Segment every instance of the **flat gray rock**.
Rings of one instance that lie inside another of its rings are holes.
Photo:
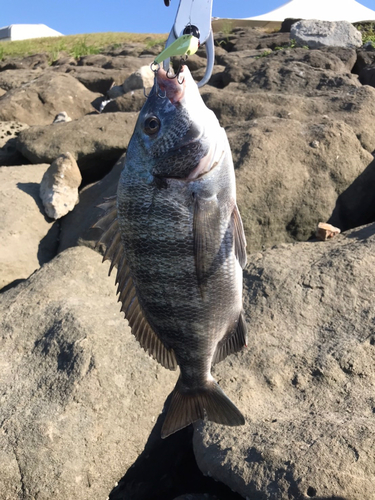
[[[67,123],[58,123],[40,127],[33,127],[18,136],[17,147],[23,156],[33,163],[47,162],[52,163],[59,155],[69,151],[75,158],[82,173],[92,171],[96,176],[103,175],[110,169],[126,149],[135,125],[137,113],[108,113],[89,115]]]
[[[290,38],[295,40],[301,46],[305,45],[312,49],[329,46],[338,47],[342,47],[350,49],[357,48],[362,46],[362,34],[352,24],[347,21],[341,21],[333,22],[317,20],[301,20],[292,25],[290,34]]]
[[[106,499],[115,484],[141,453],[165,400],[175,383],[176,373],[165,370],[147,355],[132,336],[116,301],[114,279],[108,279],[108,263],[102,265],[100,255],[87,248],[81,247],[65,251],[23,283],[0,296],[0,394],[1,408],[0,459],[0,499],[30,498],[64,500],[76,498],[80,500]]]
[[[375,402],[373,389],[375,382],[375,315],[373,305],[375,286],[372,271],[375,265],[375,223],[336,237],[331,241],[283,245],[250,257],[245,273],[245,309],[248,327],[248,347],[240,354],[229,358],[214,369],[214,376],[246,417],[245,427],[232,428],[206,423],[196,424],[194,436],[195,455],[201,471],[224,483],[244,497],[256,500],[295,500],[303,498],[338,498],[354,500],[372,499],[375,491]]]
[[[27,83],[21,86],[8,91],[1,99],[0,114],[0,120],[7,121],[17,121],[31,125],[45,125],[53,122],[54,117],[61,111],[66,111],[72,119],[76,119],[92,111],[91,102],[101,95],[91,92],[83,85],[72,76],[47,70],[42,75]],[[20,70],[11,70],[16,73]]]
[[[44,211],[42,203],[39,197],[39,185],[45,172],[49,168],[48,164],[35,165],[11,166],[0,167],[0,289],[16,281],[25,279],[43,264],[49,261],[56,255],[58,242],[59,226],[46,217]]]

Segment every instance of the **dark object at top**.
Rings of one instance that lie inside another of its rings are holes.
[[[165,5],[168,7],[170,4],[170,0],[164,0]]]
[[[198,28],[196,26],[192,25],[188,25],[184,28],[183,33],[185,35],[192,35],[197,38],[199,39],[200,37],[200,32]]]
[[[282,23],[280,30],[280,32],[290,32],[291,30],[292,25],[301,20],[300,18],[286,18]],[[168,0],[164,0],[166,1]]]

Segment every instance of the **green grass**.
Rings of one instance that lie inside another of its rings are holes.
[[[362,39],[363,43],[372,42],[373,45],[375,45],[375,23],[367,23],[364,25],[360,25],[360,24],[356,26],[359,31],[360,31],[362,35]]]
[[[7,42],[0,42],[0,60],[9,57],[23,57],[34,54],[41,53],[47,53],[51,61],[56,60],[61,52],[67,53],[76,58],[86,55],[100,53],[106,47],[116,48],[125,43],[137,43],[137,42],[154,45],[166,42],[167,35],[163,36],[159,34],[110,33],[96,33],[92,34],[73,35],[62,37],[53,37]]]

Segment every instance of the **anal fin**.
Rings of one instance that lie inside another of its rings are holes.
[[[243,347],[247,345],[247,330],[246,323],[244,317],[243,312],[241,312],[237,324],[235,331],[229,335],[225,336],[223,340],[219,342],[212,363],[213,365],[225,359],[229,355],[240,351]]]

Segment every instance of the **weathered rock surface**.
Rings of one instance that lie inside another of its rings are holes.
[[[28,125],[16,122],[0,122],[0,166],[11,165],[16,165],[22,163],[23,158],[21,154],[17,151],[16,144],[16,139],[19,134],[21,130],[28,128]]]
[[[373,499],[375,489],[375,437],[374,424],[375,400],[373,390],[375,382],[375,316],[372,304],[375,291],[375,284],[371,270],[375,265],[375,225],[371,224],[326,242],[284,245],[251,257],[245,273],[245,308],[249,332],[248,349],[218,365],[214,376],[245,414],[246,424],[241,429],[223,427],[209,423],[197,425],[194,436],[195,455],[201,470],[226,484],[245,497],[257,500],[289,500],[305,498],[338,498],[354,500]]]
[[[68,152],[61,155],[52,163],[43,176],[40,186],[40,196],[46,213],[50,218],[59,219],[71,211],[78,202],[79,198],[78,189],[82,181],[82,178],[77,164],[73,156]]]
[[[26,84],[34,81],[41,76],[43,73],[42,69],[36,70],[25,69],[21,70],[14,71],[16,70],[5,70],[0,72],[0,88],[6,91],[9,91],[20,87]]]
[[[63,500],[75,498],[82,500],[106,498],[115,483],[139,455],[168,394],[175,384],[176,374],[162,368],[144,352],[132,336],[116,302],[114,280],[107,277],[108,266],[101,264],[100,255],[87,248],[80,247],[64,252],[36,273],[26,282],[0,296],[1,347],[0,351],[1,379],[1,408],[0,459],[2,473],[0,477],[0,497],[4,499],[31,498]]]
[[[148,65],[145,65],[140,68],[129,76],[122,84],[123,92],[126,93],[131,91],[145,88],[148,89],[153,87],[154,81],[154,74]]]
[[[110,89],[112,84],[120,84],[131,74],[131,70],[127,69],[105,69],[101,67],[89,66],[65,66],[65,70],[69,75],[73,76],[88,89],[93,92],[104,94]],[[59,69],[60,72],[63,69]]]
[[[80,119],[65,123],[52,124],[44,127],[33,127],[23,132],[18,136],[17,147],[21,154],[33,163],[47,162],[52,163],[59,155],[69,151],[76,159],[83,176],[89,175],[96,180],[106,174],[126,149],[135,125],[137,113],[107,113],[101,114],[88,115]]]
[[[358,186],[355,207],[349,210],[351,227],[370,221],[366,218],[375,214],[373,209],[369,215],[361,206],[364,199],[372,199],[370,194],[368,180],[375,175],[375,165],[372,155],[363,149],[352,129],[341,121],[322,120],[316,123],[303,123],[289,119],[277,118],[260,118],[253,122],[229,126],[227,132],[231,147],[236,171],[237,187],[237,198],[244,226],[249,252],[269,247],[276,243],[297,240],[306,240],[313,235],[318,222],[328,220],[336,208],[334,225],[342,229],[348,229],[349,214],[336,206],[338,196],[344,193],[355,180],[367,170],[363,180]],[[318,141],[318,147],[314,147],[314,141]]]
[[[232,56],[228,59],[227,66],[222,76],[221,89],[233,82],[246,84],[246,87],[242,87],[242,92],[261,90],[282,93],[288,93],[306,95],[316,94],[317,91],[350,91],[361,86],[357,76],[350,73],[342,60],[334,54],[327,53],[320,51],[311,51],[301,48],[280,50],[270,53],[266,53],[264,57],[257,57],[251,52],[240,57]]]
[[[0,72],[7,70],[18,70],[29,69],[33,70],[38,69],[45,69],[49,67],[48,56],[44,53],[30,55],[22,58],[17,57],[15,58],[7,58],[0,62]]]
[[[295,40],[300,46],[307,45],[309,48],[314,49],[326,46],[342,47],[351,49],[362,46],[362,35],[351,23],[344,21],[333,22],[316,20],[302,20],[292,25],[290,33],[290,38]]]
[[[49,165],[29,165],[0,168],[0,256],[0,289],[16,281],[28,278],[40,266],[54,257],[57,250],[59,229],[57,224],[49,220],[45,217],[42,204],[39,195],[39,184]]]
[[[64,109],[73,120],[81,117],[92,110],[91,102],[100,95],[89,91],[83,85],[70,75],[50,72],[47,72],[35,80],[18,88],[9,91],[1,98],[0,105],[0,120],[7,121],[18,121],[31,125],[44,125],[52,122],[57,113]]]

